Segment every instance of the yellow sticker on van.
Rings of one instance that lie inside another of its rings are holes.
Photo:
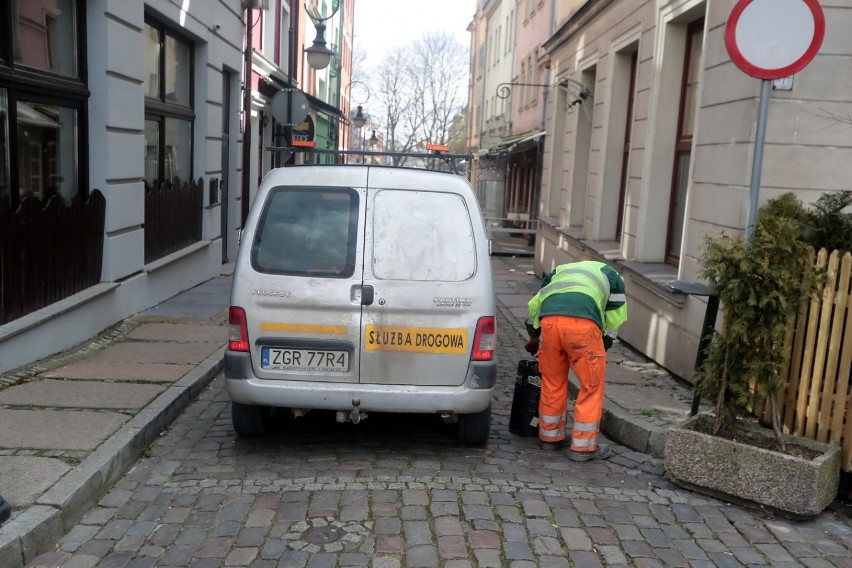
[[[468,349],[467,330],[463,328],[431,328],[378,326],[370,324],[365,327],[364,346],[367,351],[389,351],[431,353],[454,354],[466,354]]]
[[[345,326],[298,324],[277,323],[267,322],[262,322],[260,325],[261,330],[266,331],[291,332],[312,333],[345,334],[348,332],[348,328]]]

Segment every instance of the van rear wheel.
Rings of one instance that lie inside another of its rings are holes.
[[[270,423],[271,408],[264,406],[247,405],[235,402],[231,402],[231,407],[232,421],[234,429],[239,436],[244,437],[251,437],[262,436],[268,432]]]
[[[466,444],[475,445],[481,445],[486,443],[489,437],[491,421],[491,406],[489,405],[486,409],[480,412],[469,414],[462,414],[458,416],[458,434],[461,441]]]

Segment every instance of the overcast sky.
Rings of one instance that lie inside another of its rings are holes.
[[[366,65],[369,69],[380,63],[388,51],[396,47],[408,44],[428,31],[447,31],[457,36],[464,46],[469,46],[469,35],[466,30],[476,10],[476,0],[355,0],[354,16],[355,42],[355,49],[366,54]]]

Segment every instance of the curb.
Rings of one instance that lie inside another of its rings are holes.
[[[130,469],[139,456],[212,380],[224,367],[223,356],[226,347],[222,347],[162,393],[126,423],[84,460],[70,471],[45,493],[30,507],[10,522],[0,525],[0,566],[7,568],[21,568],[54,546],[98,500],[108,488]]]
[[[666,432],[654,426],[622,408],[616,403],[610,399],[605,399],[600,428],[606,435],[615,441],[635,451],[641,452],[655,458],[664,459]],[[575,376],[571,375],[568,382],[570,395],[575,398],[579,392],[579,384]]]

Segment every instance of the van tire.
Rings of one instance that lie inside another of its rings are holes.
[[[461,441],[466,444],[473,445],[481,445],[486,443],[490,434],[491,416],[491,406],[489,405],[486,409],[480,412],[469,414],[461,414],[458,418],[458,434]]]
[[[235,402],[231,402],[231,407],[232,421],[234,429],[239,436],[244,437],[255,437],[264,435],[269,431],[271,410],[269,407],[261,406],[247,405]]]

